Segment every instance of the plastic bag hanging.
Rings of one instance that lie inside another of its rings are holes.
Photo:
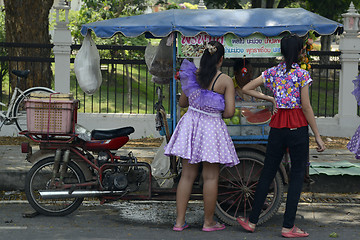
[[[102,82],[102,78],[100,66],[100,58],[98,50],[95,43],[91,37],[90,31],[88,32],[84,39],[81,47],[75,58],[74,65],[74,69],[76,76],[78,82],[80,87],[86,94],[91,95],[95,93],[100,87]]]
[[[169,84],[173,76],[173,47],[167,45],[167,38],[163,38],[160,42],[158,46],[155,46],[150,44],[146,47],[145,54],[145,58],[146,64],[152,77],[152,81],[159,84]]]

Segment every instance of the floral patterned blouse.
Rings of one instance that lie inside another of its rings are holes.
[[[301,99],[300,92],[301,88],[313,82],[308,71],[300,68],[298,64],[294,63],[291,70],[288,72],[286,72],[286,65],[284,61],[276,66],[268,69],[263,72],[262,75],[264,82],[265,87],[271,89],[274,94],[275,100],[276,100],[277,108],[290,109],[301,108]]]

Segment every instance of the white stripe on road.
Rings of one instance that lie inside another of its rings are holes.
[[[27,226],[0,226],[0,230],[16,230],[27,229]]]

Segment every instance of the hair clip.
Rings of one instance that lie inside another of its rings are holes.
[[[216,47],[212,45],[207,42],[205,44],[205,49],[207,49],[212,56],[217,50],[217,48]]]

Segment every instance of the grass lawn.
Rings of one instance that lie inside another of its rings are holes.
[[[126,72],[126,68],[122,65],[117,64],[103,72],[103,81],[99,90],[92,95],[87,95],[82,91],[77,83],[74,71],[71,75],[71,91],[81,102],[79,112],[112,113],[138,113],[142,114],[154,112],[154,103],[158,100],[155,91],[157,86],[163,87],[163,93],[165,97],[163,104],[166,110],[168,111],[169,105],[169,84],[162,85],[156,84],[151,81],[151,75],[147,73],[145,66],[137,66],[137,68],[129,68],[128,78]]]
[[[339,80],[332,80],[328,78],[322,77],[319,79],[314,79],[309,91],[311,104],[314,112],[315,116],[333,116],[338,113],[338,107],[339,85]]]

